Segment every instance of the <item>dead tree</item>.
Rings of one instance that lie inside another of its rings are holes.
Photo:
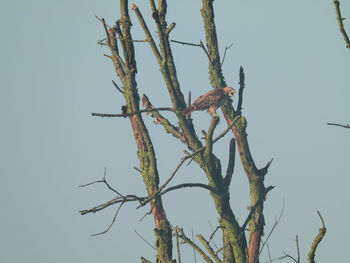
[[[271,186],[265,187],[264,180],[272,160],[261,168],[257,168],[250,151],[246,132],[247,120],[242,114],[244,83],[244,72],[242,66],[239,73],[240,82],[237,108],[233,107],[231,100],[227,100],[221,108],[228,127],[217,137],[213,139],[213,134],[220,118],[213,118],[207,131],[203,133],[205,137],[205,145],[201,142],[196,132],[192,118],[185,116],[180,112],[186,107],[186,103],[177,74],[171,47],[170,33],[175,28],[175,23],[168,25],[166,20],[167,6],[166,0],[159,0],[157,7],[154,0],[149,1],[153,14],[146,14],[153,17],[158,37],[155,41],[150,30],[143,17],[141,10],[134,4],[130,7],[136,15],[146,37],[144,41],[148,44],[156,59],[171,100],[172,106],[167,108],[157,108],[153,106],[147,96],[143,96],[142,101],[145,109],[140,110],[140,97],[138,92],[136,80],[137,69],[134,48],[134,40],[130,32],[131,22],[129,15],[128,0],[120,0],[121,18],[112,26],[108,26],[104,19],[100,19],[104,27],[107,38],[99,43],[105,45],[110,49],[111,55],[107,55],[112,61],[123,88],[114,83],[115,87],[124,95],[125,103],[120,114],[93,113],[94,116],[107,117],[124,117],[129,118],[138,150],[137,154],[140,164],[140,170],[148,195],[141,197],[133,194],[123,195],[109,185],[105,178],[97,182],[106,184],[109,189],[115,192],[116,197],[108,202],[86,210],[82,210],[81,214],[94,213],[112,205],[119,204],[113,223],[122,205],[128,202],[138,202],[140,207],[149,204],[151,208],[150,213],[154,217],[157,254],[156,262],[163,263],[174,262],[172,237],[174,232],[178,245],[179,239],[191,246],[201,255],[206,262],[218,262],[255,263],[259,261],[259,254],[265,222],[263,211],[265,198],[268,192],[275,187]],[[222,231],[222,248],[215,252],[208,241],[201,235],[196,235],[206,251],[202,250],[194,241],[188,238],[179,226],[172,229],[164,209],[162,201],[162,194],[186,187],[199,187],[208,191],[212,197],[219,219],[218,230]],[[142,115],[143,112],[150,112],[156,123],[162,125],[166,131],[183,143],[192,152],[187,152],[169,178],[161,186],[156,161],[155,151]],[[208,59],[210,84],[215,90],[227,86],[221,68],[222,64],[219,52],[214,13],[213,0],[202,0],[202,15],[206,37],[206,46],[201,42],[197,44],[175,41],[181,44],[200,47]],[[240,225],[231,207],[229,189],[234,168],[236,147],[249,182],[250,194],[250,210],[245,221]],[[195,183],[188,183],[172,186],[168,186],[180,167],[187,160],[197,162],[207,178],[207,184]],[[226,135],[231,130],[234,136],[229,145],[229,161],[226,173],[222,170],[222,164],[213,151],[213,144]],[[174,125],[159,112],[168,111],[176,116],[179,127]],[[178,261],[182,260],[178,252]],[[150,262],[143,258],[141,262]],[[248,236],[245,231],[248,226]]]

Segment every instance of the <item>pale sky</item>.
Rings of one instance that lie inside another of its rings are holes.
[[[1,176],[0,193],[1,216],[0,233],[0,263],[33,262],[39,263],[80,262],[140,262],[141,255],[154,262],[155,251],[135,234],[135,230],[153,244],[153,220],[150,215],[140,222],[149,207],[136,210],[136,204],[124,205],[114,225],[107,234],[95,238],[89,235],[105,230],[111,222],[117,206],[92,215],[80,216],[79,211],[112,199],[114,195],[101,184],[81,189],[79,185],[100,179],[107,167],[107,181],[122,193],[146,194],[140,175],[132,167],[138,166],[137,151],[128,120],[91,117],[91,112],[119,113],[124,100],[111,84],[112,79],[119,83],[111,62],[104,55],[108,50],[95,44],[104,37],[103,27],[94,15],[105,18],[112,25],[119,17],[119,1],[84,1],[2,0],[0,4],[1,60],[0,119],[1,123],[0,172]],[[349,168],[350,130],[326,125],[326,122],[349,123],[350,70],[350,53],[339,31],[332,0],[288,1],[266,0],[252,1],[214,1],[216,21],[221,55],[226,47],[233,43],[226,56],[223,71],[228,85],[237,88],[239,67],[243,65],[246,75],[246,87],[243,104],[243,113],[248,121],[247,133],[252,154],[258,167],[264,166],[270,159],[274,158],[264,184],[277,186],[269,193],[265,206],[266,234],[270,231],[285,202],[283,216],[269,242],[272,259],[283,255],[282,250],[296,257],[295,236],[298,234],[302,261],[306,263],[308,250],[321,225],[317,210],[323,215],[328,231],[316,254],[316,262],[348,262],[349,243],[346,238],[350,233],[347,223],[349,216]],[[199,189],[185,189],[167,194],[163,200],[171,225],[182,227],[188,235],[201,233],[207,238],[211,233],[210,225],[217,226],[217,216],[211,199],[206,191]],[[194,98],[211,89],[208,77],[208,61],[202,49],[172,44],[182,91],[187,95],[190,90]],[[135,48],[138,67],[137,81],[140,94],[146,93],[156,107],[170,107],[170,101],[153,54],[146,43],[137,43]],[[205,39],[200,11],[201,1],[168,0],[168,23],[177,22],[170,38],[195,43]],[[165,181],[176,166],[186,148],[145,116],[145,120],[156,150],[161,182]],[[249,212],[249,191],[246,176],[237,157],[235,171],[231,186],[231,204],[238,221],[242,224]],[[196,164],[181,167],[172,184],[187,182],[206,182],[205,176]],[[221,160],[224,172],[227,164],[229,134],[214,146],[214,152]],[[192,113],[197,133],[209,127],[210,117],[206,112]],[[135,0],[155,36],[156,29],[152,22],[148,1]],[[341,5],[345,27],[350,34],[350,2],[342,0]],[[145,39],[134,14],[130,12],[134,27],[132,33],[135,39]],[[183,244],[183,261],[194,262],[192,250]],[[222,119],[216,131],[216,135],[225,129],[227,123]],[[267,250],[263,250],[261,262],[268,261]],[[166,112],[167,117],[176,123],[174,116]]]

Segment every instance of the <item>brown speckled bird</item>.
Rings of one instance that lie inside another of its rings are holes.
[[[217,109],[228,99],[234,95],[235,91],[233,88],[229,87],[224,87],[226,88],[220,88],[212,90],[202,95],[197,99],[194,102],[194,103],[189,106],[182,111],[182,114],[188,116],[194,111],[197,110],[208,110],[209,113],[214,117],[218,117],[218,113],[217,115],[216,110]]]

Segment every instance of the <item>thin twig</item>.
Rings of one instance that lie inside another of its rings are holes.
[[[194,258],[194,262],[196,263],[197,261],[196,262],[196,257],[195,248],[193,247]],[[194,240],[193,228],[192,231],[192,240]]]
[[[145,109],[134,112],[123,114],[116,114],[98,113],[92,113],[92,116],[105,117],[121,117],[132,116],[140,113],[156,111],[170,111],[175,112],[176,110],[172,108],[168,107],[161,107],[159,108]]]
[[[335,123],[327,123],[327,125],[339,126],[345,128],[349,128],[350,130],[350,125],[348,124],[344,125]]]
[[[281,218],[283,214],[285,206],[284,205],[284,198],[283,200],[283,204],[279,217],[278,216],[277,221],[275,218],[275,222],[266,239],[264,243],[263,241],[259,254],[259,257],[265,245],[267,245],[267,243],[270,237],[280,221]]]
[[[201,46],[202,45],[193,43],[180,41],[175,40],[171,39],[173,40],[169,40],[172,42],[184,45],[194,46],[201,47]]]
[[[171,175],[165,182],[161,187],[160,185],[158,192],[161,192],[171,180],[172,180],[179,169],[185,161],[186,159],[186,157],[183,157]]]
[[[272,263],[272,261],[270,251],[268,243],[267,245],[267,249],[270,262],[271,263]]]
[[[168,188],[161,192],[157,192],[143,201],[141,203],[137,208],[137,209],[144,206],[149,202],[154,199],[167,193],[174,190],[181,189],[179,188],[196,187],[203,188],[208,190],[214,192],[214,190],[212,187],[205,184],[199,183],[185,183],[173,186],[172,186]]]
[[[222,248],[220,250],[213,240],[214,237],[216,232],[218,231],[216,230],[224,227],[218,226],[217,229],[214,230],[209,220],[208,221],[209,225],[212,232],[212,233],[209,239],[209,244],[211,241],[217,250],[215,253],[218,254],[220,251],[222,255],[223,253],[221,252]]]
[[[139,221],[141,222],[147,215],[151,215],[155,204],[155,202],[154,202],[150,204],[150,210],[146,213],[145,214]]]
[[[178,263],[181,263],[180,247],[179,240],[179,238],[178,233],[179,232],[175,231],[176,243],[177,249]]]
[[[103,24],[107,38],[108,44],[111,45],[111,43],[110,34],[108,32],[107,25],[103,17],[101,20],[101,21]],[[111,28],[109,25],[108,27],[111,29]]]
[[[135,230],[133,231],[147,244],[152,248],[155,250],[158,250],[152,245],[144,238]]]
[[[201,39],[199,44],[198,44],[186,42],[174,40],[169,40],[172,42],[184,45],[194,46],[197,47],[201,47],[206,54],[208,58],[210,63],[211,63],[211,60],[209,54],[204,45]]]
[[[176,138],[180,139],[181,141],[182,142],[187,144],[187,140],[182,131],[180,131],[180,129],[174,125],[170,123],[171,122],[167,119],[157,111],[153,111],[151,114],[154,119],[155,117],[154,123],[156,124],[160,123],[164,128],[166,132],[171,134],[172,135]],[[146,110],[147,109],[154,109],[154,107],[149,100],[149,98],[144,94],[143,93],[142,102],[142,103]]]
[[[168,192],[182,188],[192,187],[196,187],[205,189],[210,191],[215,192],[213,188],[212,187],[205,184],[199,183],[183,183],[178,185],[172,186],[166,189],[159,194],[159,196],[163,195]]]
[[[118,86],[114,80],[112,80],[112,82],[115,87],[120,93],[124,94],[124,91]]]
[[[325,224],[323,219],[319,211],[317,211],[318,214],[320,218],[322,223],[322,227],[325,228]]]
[[[111,29],[111,25],[110,27],[109,25],[105,23],[103,17],[102,19],[96,15],[95,14],[95,18],[96,18],[101,22],[106,24],[106,28],[107,26],[110,30]]]
[[[271,260],[265,262],[265,263],[269,263],[273,262],[277,260],[282,260],[286,258],[287,256],[286,255],[282,255],[282,256],[275,258]]]
[[[229,49],[233,46],[233,43],[228,46],[225,46],[224,54],[223,57],[222,61],[220,65],[222,67],[224,63],[227,51]]]
[[[346,44],[346,46],[349,50],[350,48],[350,41],[348,36],[344,28],[343,21],[346,18],[342,18],[340,8],[340,2],[337,0],[333,0],[336,12],[337,20],[338,20],[338,24],[340,31],[342,34]]]
[[[212,64],[212,62],[209,54],[202,41],[201,39],[200,41],[200,47],[203,49],[207,56],[210,64]]]
[[[145,197],[140,197],[133,195],[127,195],[120,197],[118,196],[102,204],[96,206],[92,208],[79,211],[81,215],[84,215],[90,213],[95,213],[104,209],[110,206],[118,203],[133,202],[137,201],[138,202],[142,205],[142,201],[146,199]]]
[[[200,234],[198,234],[197,237],[203,245],[208,252],[212,257],[216,263],[221,263],[221,260],[220,259],[214,251],[207,240]]]
[[[213,239],[215,235],[218,230],[224,228],[221,226],[217,226],[216,228],[212,233],[209,238],[209,242],[213,240],[211,239]]]
[[[283,252],[285,256],[286,257],[290,258],[295,262],[297,263],[297,260],[292,256],[288,254],[284,251]]]
[[[267,193],[272,190],[275,186],[270,186],[266,188],[265,189],[264,194],[263,194],[251,209],[250,212],[247,217],[241,228],[242,230],[246,230],[245,229],[249,221],[252,217],[254,213],[257,208],[264,200]],[[243,231],[242,232],[243,234]]]
[[[300,253],[299,244],[298,235],[296,235],[296,241],[297,255],[297,263],[300,263]]]
[[[104,175],[102,180],[98,180],[93,182],[78,186],[80,187],[84,187],[97,183],[103,183],[112,191],[121,197],[123,197],[123,195],[109,185],[110,184],[106,181],[105,176],[106,178],[106,166],[104,169]]]
[[[160,186],[156,192],[150,197],[146,200],[146,204],[147,203],[153,199],[157,196],[159,196],[159,194],[166,186],[174,177],[179,169],[187,158],[185,157],[183,157],[171,175],[165,182],[162,186]],[[144,206],[145,205],[140,205],[138,208],[142,206]]]
[[[107,229],[99,233],[93,234],[90,236],[97,236],[99,235],[104,234],[110,230],[110,229],[114,223],[119,212],[121,208],[124,203],[125,202],[122,202],[116,211],[116,212],[111,223]]]

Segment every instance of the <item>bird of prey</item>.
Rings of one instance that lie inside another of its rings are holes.
[[[217,115],[216,110],[217,109],[228,99],[234,95],[235,91],[233,88],[229,87],[224,87],[226,88],[218,88],[210,91],[202,95],[194,101],[194,103],[190,105],[182,111],[182,114],[188,116],[194,111],[197,110],[208,110],[209,113],[214,117],[218,117],[218,113]]]

